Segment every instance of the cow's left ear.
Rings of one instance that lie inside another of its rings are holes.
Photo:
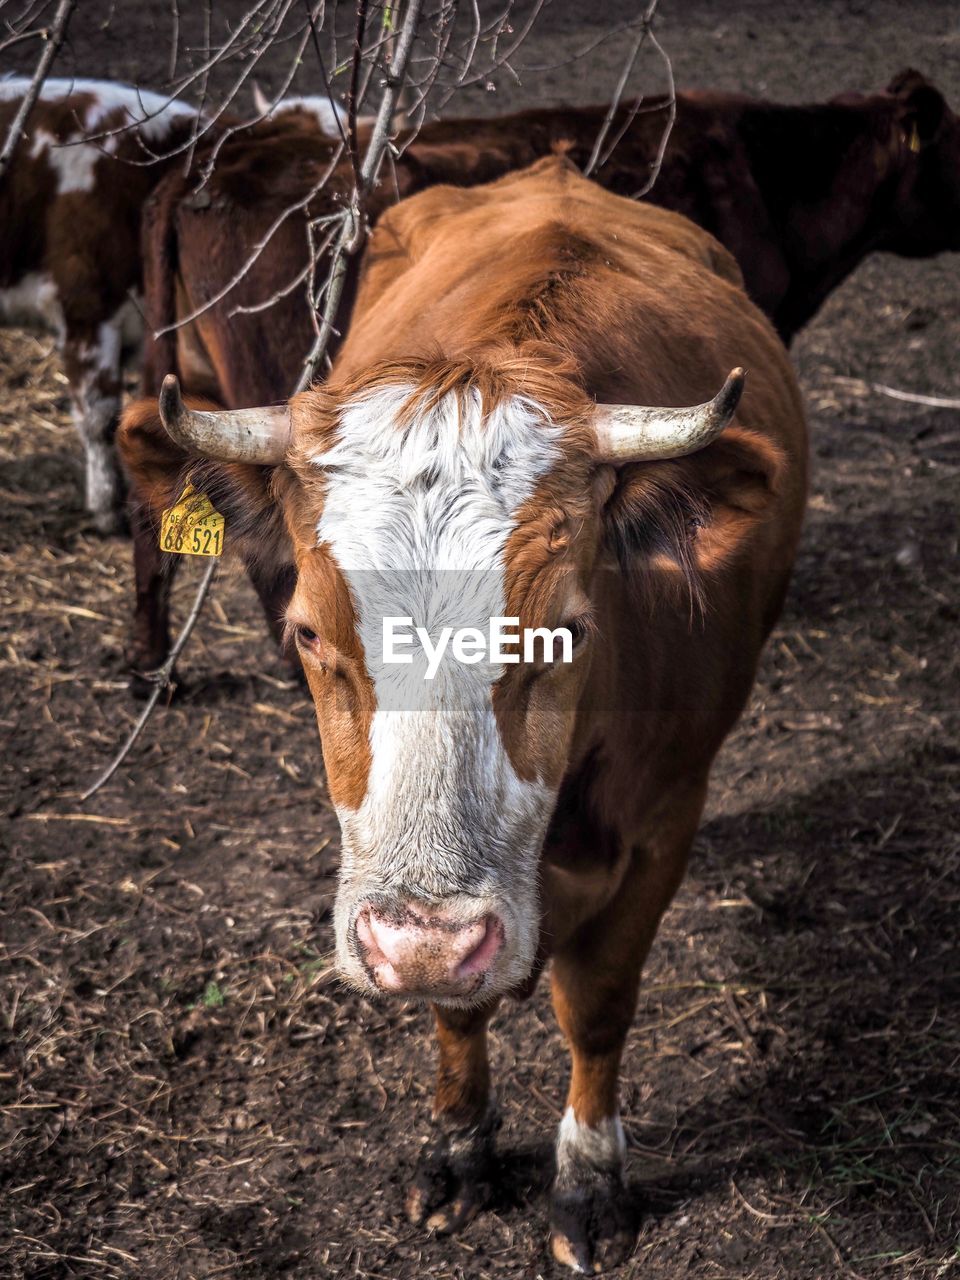
[[[906,69],[898,74],[888,85],[887,92],[898,99],[898,125],[910,149],[917,151],[935,140],[941,128],[947,108],[943,95],[918,70]]]
[[[759,521],[763,520],[777,492],[786,461],[781,449],[764,437],[738,427],[729,427],[709,447],[682,459],[631,464],[621,468],[618,483],[604,511],[608,538],[624,568],[675,571],[691,576],[713,572],[732,559],[748,542]]]

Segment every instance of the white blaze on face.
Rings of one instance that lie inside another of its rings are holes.
[[[344,848],[338,911],[338,939],[347,931],[357,896],[373,892],[414,895],[426,901],[481,898],[504,914],[512,944],[504,958],[520,980],[528,972],[537,938],[536,865],[554,794],[547,787],[518,778],[500,738],[492,703],[492,688],[503,668],[445,660],[432,680],[424,681],[426,655],[405,666],[381,662],[384,617],[410,617],[436,637],[444,626],[489,628],[489,619],[506,613],[504,553],[520,507],[559,455],[555,443],[559,431],[532,402],[512,400],[483,417],[478,393],[450,394],[431,410],[416,413],[408,425],[398,425],[396,416],[411,394],[409,387],[393,387],[356,401],[343,412],[337,444],[313,460],[325,469],[327,490],[316,536],[329,550],[349,586],[377,702],[370,733],[372,760],[366,796],[357,810],[340,809]]]

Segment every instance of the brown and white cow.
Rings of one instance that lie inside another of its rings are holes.
[[[113,440],[120,411],[123,368],[129,358],[139,362],[142,342],[140,227],[143,206],[159,179],[176,164],[184,181],[196,187],[197,174],[185,171],[185,147],[198,128],[196,111],[189,105],[127,84],[77,79],[47,79],[7,172],[0,182],[0,324],[47,328],[57,336],[68,378],[74,421],[85,447],[86,506],[101,533],[116,529],[121,511],[121,487]],[[303,137],[336,127],[335,108],[326,98],[297,98],[263,106],[273,117],[294,120]],[[0,78],[0,136],[5,136],[30,82],[22,78]]]
[[[748,697],[761,647],[781,605],[797,543],[805,498],[806,442],[801,400],[783,344],[743,291],[737,265],[721,245],[681,216],[606,193],[557,157],[472,191],[438,186],[390,209],[374,232],[350,330],[328,380],[277,408],[217,413],[185,405],[173,376],[161,394],[161,417],[180,447],[205,457],[194,477],[226,515],[227,535],[296,570],[287,618],[314,698],[329,788],[343,830],[342,861],[335,915],[336,950],[343,974],[362,991],[405,994],[434,1002],[439,1047],[434,1147],[409,1187],[408,1214],[431,1229],[455,1230],[482,1205],[495,1127],[484,1030],[501,996],[529,994],[549,956],[555,1009],[573,1055],[568,1104],[558,1137],[551,1248],[560,1261],[586,1271],[632,1241],[622,1182],[624,1140],[617,1107],[619,1064],[644,962],[662,914],[680,883],[704,801],[711,761]],[[397,661],[385,634],[399,623],[438,637],[446,625],[469,641],[428,681],[423,663]],[[559,633],[521,660],[477,661],[477,636],[494,616],[517,620],[518,633]],[[120,434],[129,459],[158,428],[154,401],[129,409]]]
[[[10,166],[0,184],[0,323],[48,328],[57,336],[69,384],[73,417],[85,449],[87,508],[100,532],[116,529],[122,489],[112,441],[120,411],[124,354],[139,348],[143,327],[135,295],[142,279],[139,243],[141,208],[166,166],[150,161],[179,147],[196,128],[196,112],[186,105],[127,85],[99,81],[47,79]],[[5,134],[29,85],[28,79],[0,79],[0,134]]]
[[[918,257],[960,248],[960,123],[936,88],[915,71],[903,71],[879,94],[849,94],[825,103],[791,106],[716,92],[679,93],[676,122],[648,200],[684,214],[719,238],[739,262],[748,293],[788,341],[867,254],[880,250]],[[176,372],[188,389],[229,408],[267,402],[289,394],[315,333],[299,282],[304,275],[308,242],[301,218],[322,216],[350,193],[353,171],[343,162],[302,213],[280,217],[318,185],[331,159],[332,151],[288,119],[265,124],[224,148],[202,202],[177,173],[160,184],[150,208],[145,242],[147,311],[159,339],[148,341],[143,392],[156,393],[165,374]],[[500,119],[449,120],[427,124],[383,178],[367,209],[373,222],[395,199],[441,182],[465,187],[490,180],[558,150],[582,168],[586,163],[607,107],[526,110]],[[147,496],[134,492],[137,598],[131,666],[141,673],[159,666],[169,648],[167,594],[176,559],[160,552]],[[646,185],[664,127],[666,103],[653,100],[632,120],[629,105],[617,112],[610,135],[622,137],[596,176],[603,187],[630,196]],[[274,632],[286,597],[286,583],[257,559],[249,567]],[[153,473],[160,481],[179,472],[184,459],[162,432],[148,444]],[[347,332],[358,272],[351,267],[336,328]],[[239,274],[237,287],[183,329],[168,328],[207,303]],[[241,272],[253,245],[265,240],[264,250]],[[263,300],[280,295],[266,311]]]

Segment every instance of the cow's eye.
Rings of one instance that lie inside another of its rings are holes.
[[[308,627],[303,625],[297,625],[295,629],[296,638],[299,643],[308,646],[315,644],[318,639],[318,635]]]
[[[571,635],[573,648],[576,650],[583,644],[590,632],[590,627],[589,622],[586,618],[580,617],[575,617],[568,620],[565,624]]]

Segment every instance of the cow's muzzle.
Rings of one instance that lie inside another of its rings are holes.
[[[388,906],[378,902],[362,902],[356,916],[351,941],[356,955],[373,985],[385,992],[441,1000],[468,1000],[478,994],[485,985],[505,940],[504,924],[499,915],[488,911],[465,920],[460,912],[454,915],[440,907],[429,907],[407,901]]]

